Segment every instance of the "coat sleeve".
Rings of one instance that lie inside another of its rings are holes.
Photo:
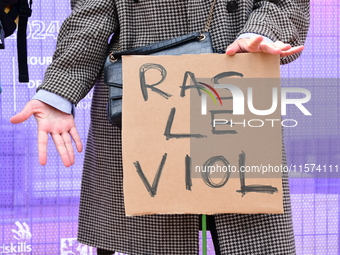
[[[243,29],[239,33],[239,35],[245,33],[256,33],[267,37],[275,41],[279,40],[294,46],[304,45],[309,27],[310,11],[310,7],[309,0],[254,0],[253,9]],[[281,58],[281,64],[286,64],[298,58],[301,53]]]
[[[117,14],[113,0],[72,0],[72,13],[62,24],[58,37],[56,50],[53,56],[53,61],[46,71],[43,83],[39,86],[38,90],[42,89],[56,94],[76,104],[91,90],[99,73],[102,69],[107,54],[108,42],[109,36],[117,30],[118,26]]]

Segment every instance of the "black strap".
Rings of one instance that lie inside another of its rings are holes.
[[[0,0],[0,19],[2,18],[4,7],[3,9],[3,4],[2,0]]]
[[[221,255],[220,247],[217,230],[216,226],[215,217],[214,215],[207,215],[207,224],[209,227],[211,235],[212,238],[215,251],[215,255]]]
[[[4,13],[4,10],[2,0],[0,0],[0,49],[4,49],[5,47],[4,41],[5,35],[4,28],[2,24],[3,17]]]
[[[21,0],[19,19],[18,29],[17,36],[17,50],[18,56],[19,78],[19,82],[29,82],[28,68],[27,61],[27,39],[26,41],[27,34],[26,36],[27,24],[28,18],[31,16],[32,10],[31,11],[32,0],[28,3],[27,0]]]
[[[0,22],[0,49],[4,49],[5,48],[4,41],[4,36],[5,38],[4,34],[4,30],[2,26],[1,19]]]
[[[3,16],[5,15],[4,10],[4,6],[2,2],[2,0],[0,0],[0,49],[4,49],[5,47],[5,29],[3,25],[2,26],[3,20]]]

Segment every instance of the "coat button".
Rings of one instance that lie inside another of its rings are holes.
[[[232,13],[236,11],[238,7],[237,1],[229,1],[227,4],[227,8],[228,12]]]

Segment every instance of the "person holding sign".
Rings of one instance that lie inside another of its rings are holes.
[[[112,254],[116,251],[131,255],[141,254],[156,255],[193,255],[198,253],[198,230],[199,215],[153,215],[133,217],[126,217],[124,212],[122,159],[121,150],[121,130],[111,125],[106,118],[106,106],[108,99],[108,88],[104,86],[101,71],[108,51],[125,50],[168,39],[196,31],[201,31],[213,0],[191,0],[177,1],[155,0],[148,1],[142,0],[87,0],[77,1],[71,1],[73,11],[62,25],[52,63],[47,69],[44,80],[33,100],[27,103],[24,109],[11,119],[11,123],[22,123],[34,114],[38,124],[38,138],[39,160],[42,165],[47,164],[47,149],[48,133],[52,136],[63,163],[67,167],[74,163],[73,139],[78,152],[82,152],[82,144],[74,122],[72,106],[77,104],[90,91],[99,76],[94,91],[91,113],[91,123],[85,157],[81,196],[78,240],[82,243],[98,248],[98,254]],[[280,55],[282,64],[286,64],[296,59],[301,53],[308,29],[309,21],[309,1],[275,0],[271,1],[235,0],[218,0],[215,7],[210,31],[214,48],[220,51],[225,50],[227,55],[245,52],[262,52]],[[283,179],[285,214],[219,214],[213,216],[215,250],[217,254],[290,254],[295,254],[288,183],[287,179]],[[108,38],[114,33],[111,43],[107,44]]]

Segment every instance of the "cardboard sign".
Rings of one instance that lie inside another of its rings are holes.
[[[200,55],[165,56],[123,56],[123,120],[122,124],[125,215],[167,214],[264,213],[283,213],[282,188],[282,145],[279,78],[280,74],[279,57],[266,54],[238,54],[232,57],[221,54],[204,54]]]

